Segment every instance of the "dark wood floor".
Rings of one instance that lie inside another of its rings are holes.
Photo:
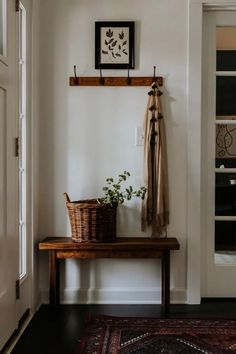
[[[84,322],[87,316],[91,314],[101,314],[115,316],[152,317],[163,317],[161,311],[160,305],[62,305],[56,309],[52,309],[47,305],[42,305],[32,320],[14,349],[11,354],[78,354],[79,341],[83,331]],[[171,305],[171,313],[169,317],[174,318],[236,318],[236,301],[205,301],[200,305]]]

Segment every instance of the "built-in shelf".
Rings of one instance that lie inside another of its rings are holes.
[[[236,71],[216,71],[216,76],[231,76],[229,77],[233,76],[236,76]]]
[[[216,221],[236,221],[236,216],[232,215],[233,216],[227,216],[223,215],[225,216],[215,216],[214,219]]]
[[[223,168],[215,168],[215,172],[220,173],[236,173],[236,168],[229,168],[225,167]]]
[[[153,77],[100,77],[70,77],[69,80],[69,85],[72,86],[149,86],[153,83],[154,79]],[[163,86],[163,77],[157,77],[155,78],[159,86]]]

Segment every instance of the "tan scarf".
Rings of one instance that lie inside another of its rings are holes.
[[[166,144],[165,127],[164,121],[162,113],[160,96],[162,94],[158,88],[157,83],[154,83],[150,92],[144,122],[144,158],[145,180],[145,184],[147,188],[147,192],[142,205],[142,231],[146,230],[148,226],[152,226],[152,237],[167,237],[167,232],[166,227],[169,222],[169,206],[168,183],[167,158]]]

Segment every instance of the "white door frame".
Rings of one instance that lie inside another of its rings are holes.
[[[203,194],[202,176],[203,172],[202,165],[202,155],[203,151],[202,146],[202,106],[201,102],[202,88],[201,89],[202,81],[202,27],[203,11],[207,10],[211,11],[222,10],[236,10],[236,0],[232,1],[218,0],[189,0],[189,21],[188,54],[188,104],[187,143],[188,148],[187,163],[188,181],[187,192],[187,211],[188,209],[187,221],[187,304],[198,304],[201,300],[201,265],[204,255],[201,251],[201,238],[204,234],[203,219],[202,217],[204,212],[202,200]]]
[[[40,119],[39,114],[40,109],[39,104],[39,60],[40,20],[40,0],[23,0],[32,2],[31,13],[31,30],[29,42],[30,42],[30,66],[29,79],[30,103],[28,108],[31,116],[30,123],[28,141],[30,151],[28,151],[29,161],[28,169],[30,178],[28,193],[29,197],[28,202],[28,208],[30,208],[28,229],[31,235],[29,245],[29,258],[31,274],[30,285],[30,304],[31,312],[34,313],[38,308],[41,303],[39,287],[38,260],[39,256],[38,252],[36,252],[39,239],[38,200],[39,200],[38,194],[39,192],[38,188],[39,184],[39,167],[38,163],[39,159],[39,138],[38,136]]]
[[[28,98],[27,109],[28,118],[27,129],[27,173],[27,235],[28,258],[29,284],[29,302],[31,313],[32,314],[37,310],[40,304],[40,299],[38,285],[38,253],[36,252],[39,235],[38,237],[38,163],[39,157],[38,152],[39,108],[39,87],[38,89],[39,75],[38,70],[39,66],[38,62],[39,54],[38,45],[39,47],[39,12],[40,0],[21,0],[27,12],[27,23],[28,27],[27,36],[27,43],[28,47],[27,56],[28,65],[27,74],[27,94]]]
[[[35,313],[41,303],[38,285],[38,253],[36,252],[39,235],[38,234],[38,162],[39,158],[38,151],[39,144],[38,140],[39,122],[39,90],[38,86],[39,78],[39,74],[38,70],[39,66],[39,18],[40,0],[20,0],[26,9],[27,15],[27,95],[28,99],[27,106],[27,131],[26,135],[27,143],[27,225],[27,262],[29,287],[27,285],[28,297],[29,295],[28,304],[30,309],[31,315]],[[17,313],[20,314],[20,305]],[[24,289],[21,289],[21,290],[24,295]]]

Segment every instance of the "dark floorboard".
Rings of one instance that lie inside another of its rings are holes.
[[[12,354],[78,354],[79,341],[82,334],[85,318],[91,314],[99,314],[115,316],[144,317],[163,317],[160,305],[61,305],[58,308],[52,309],[47,305],[42,305],[33,318],[12,352]],[[236,318],[236,301],[225,302],[207,301],[199,305],[172,305],[170,317],[175,318]]]

